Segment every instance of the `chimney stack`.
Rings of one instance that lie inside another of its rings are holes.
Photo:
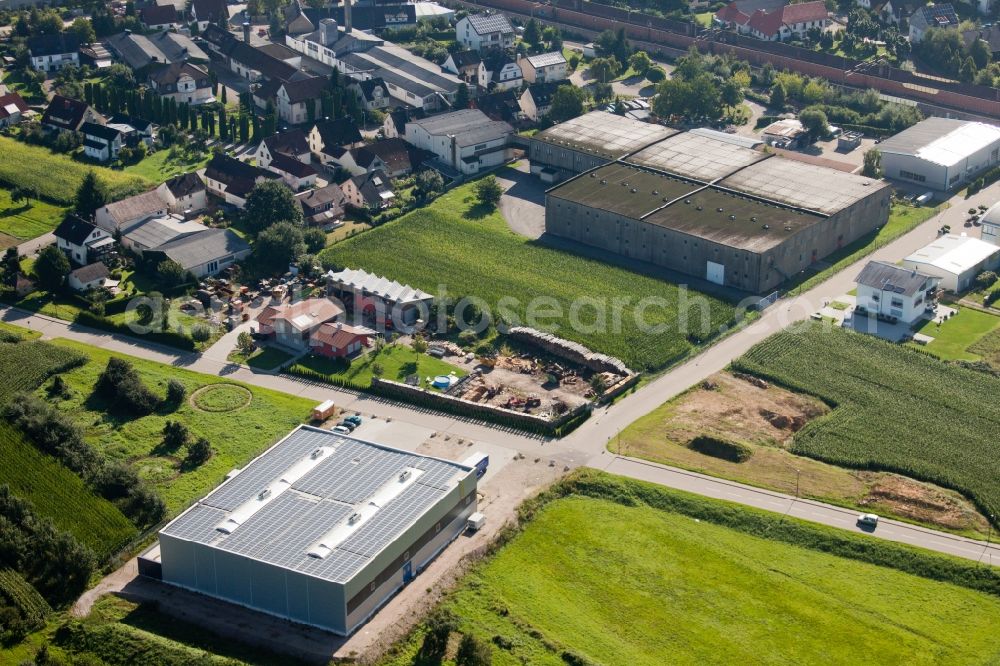
[[[251,25],[250,21],[246,21],[242,23],[244,43],[250,44]]]
[[[351,10],[352,0],[344,0],[344,30],[345,34],[350,34],[352,30],[352,25]]]

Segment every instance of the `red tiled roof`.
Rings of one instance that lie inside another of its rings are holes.
[[[738,7],[735,1],[725,6],[716,12],[716,16],[720,21],[742,25],[746,24],[750,17],[741,11]]]
[[[333,324],[329,323],[324,323],[312,336],[312,340],[314,344],[325,344],[337,349],[341,349],[347,346],[359,338],[368,337],[374,334],[370,329],[337,323]]]
[[[7,94],[0,96],[0,119],[4,119],[13,114],[8,109],[9,106],[17,110],[13,112],[26,113],[29,109],[27,103],[15,92],[11,92]]]
[[[762,10],[757,10],[747,21],[748,26],[766,36],[772,36],[778,33],[782,25],[791,25],[797,23],[822,20],[828,18],[828,11],[823,1],[817,1],[788,5],[770,13],[766,13]]]

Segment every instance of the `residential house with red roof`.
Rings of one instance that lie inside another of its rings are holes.
[[[737,0],[718,11],[715,16],[723,25],[736,29],[739,33],[749,35],[765,41],[783,41],[804,37],[809,30],[816,28],[823,30],[828,27],[830,22],[829,13],[824,2],[818,0],[795,4],[786,4],[773,8],[758,7],[754,9],[752,3],[741,3]]]

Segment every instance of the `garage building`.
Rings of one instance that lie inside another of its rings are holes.
[[[985,271],[995,271],[1000,269],[1000,247],[979,239],[961,235],[947,234],[939,237],[931,243],[903,259],[903,266],[939,278],[941,288],[954,292],[960,292],[969,289],[978,275]]]
[[[924,120],[881,143],[877,148],[881,154],[881,164],[885,177],[927,189],[944,192],[968,182],[986,170],[1000,164],[1000,127],[979,122],[933,117]]]
[[[299,427],[161,530],[159,537],[159,565],[165,582],[294,621],[322,628],[343,636],[353,632],[465,529],[467,519],[476,509],[476,472],[472,467],[399,450],[307,426]],[[140,561],[140,570],[151,571],[150,562]]]

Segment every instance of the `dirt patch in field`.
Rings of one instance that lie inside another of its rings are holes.
[[[988,528],[985,519],[973,509],[967,500],[957,493],[893,474],[866,473],[861,476],[871,482],[867,494],[858,504],[889,512],[904,518],[930,523],[957,530],[974,528],[982,530]]]
[[[712,434],[750,443],[788,448],[794,435],[811,420],[828,412],[829,408],[819,400],[765,384],[749,382],[726,373],[719,373],[682,397],[675,406],[674,417],[668,427],[667,437],[679,443],[685,443],[701,434]]]

